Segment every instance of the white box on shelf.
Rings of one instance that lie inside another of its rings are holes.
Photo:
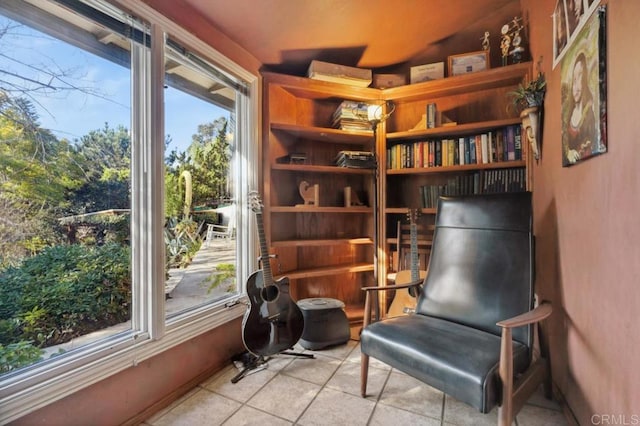
[[[410,80],[411,84],[416,83],[433,80],[444,78],[444,62],[437,62],[418,66],[410,67]]]

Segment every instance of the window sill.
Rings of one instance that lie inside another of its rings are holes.
[[[124,336],[116,337],[100,343],[100,347],[89,345],[85,348],[80,348],[73,359],[66,358],[58,362],[54,358],[51,363],[46,362],[35,370],[27,370],[24,374],[14,376],[0,386],[0,424],[7,423],[83,389],[148,359],[242,316],[246,310],[246,306],[241,302],[232,306],[220,309],[220,307],[203,309],[175,319],[167,328],[166,334],[159,340],[149,339],[147,335],[128,333]]]

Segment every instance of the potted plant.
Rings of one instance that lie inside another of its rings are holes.
[[[517,88],[509,93],[512,99],[513,105],[521,112],[527,108],[536,107],[540,107],[543,105],[546,88],[546,82],[544,74],[542,72],[538,72],[537,77],[534,79],[524,83],[520,83]]]
[[[520,83],[516,89],[508,93],[511,97],[513,106],[519,111],[522,119],[524,135],[531,144],[532,152],[535,159],[539,159],[541,136],[541,122],[542,112],[546,88],[546,82],[544,74],[538,71],[537,78],[524,83]]]

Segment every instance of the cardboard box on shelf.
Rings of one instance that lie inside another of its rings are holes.
[[[363,87],[368,87],[372,81],[372,71],[369,69],[365,69],[347,66],[314,60],[313,60],[309,66],[307,76],[312,79],[327,81]]]

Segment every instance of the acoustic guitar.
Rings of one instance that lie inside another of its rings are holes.
[[[262,213],[263,208],[260,198],[256,193],[251,193],[249,202],[252,210],[255,214],[257,223],[260,245],[262,270],[256,271],[249,276],[246,286],[250,305],[244,316],[242,324],[242,334],[243,342],[248,351],[258,356],[267,356],[276,354],[291,348],[300,338],[303,332],[304,320],[301,310],[296,303],[290,296],[288,278],[283,277],[275,282],[272,274],[264,229]]]
[[[408,216],[410,223],[410,271],[402,270],[397,272],[395,282],[396,285],[406,284],[417,281],[426,277],[426,271],[419,270],[419,262],[417,238],[417,219],[419,214],[419,210],[409,210]],[[393,317],[405,315],[415,310],[417,298],[411,295],[408,288],[396,289],[394,298],[388,312],[388,317]]]

